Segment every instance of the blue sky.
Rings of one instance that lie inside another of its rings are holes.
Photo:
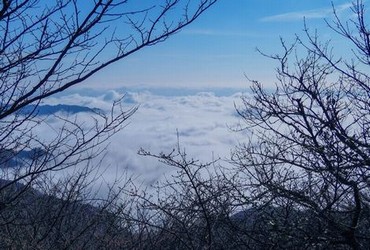
[[[193,88],[197,89],[230,88],[240,89],[247,88],[249,84],[243,74],[269,84],[274,81],[274,62],[261,56],[256,50],[256,46],[267,53],[275,53],[280,50],[279,41],[280,36],[289,41],[293,40],[294,34],[302,34],[304,16],[309,27],[318,30],[323,39],[336,39],[326,26],[323,18],[331,19],[332,15],[331,2],[337,7],[340,15],[348,12],[351,1],[336,0],[332,1],[326,0],[221,0],[194,23],[163,43],[145,49],[108,68],[88,81],[88,87],[109,89],[120,88],[135,88],[139,87],[150,88]]]

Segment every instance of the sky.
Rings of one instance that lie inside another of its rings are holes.
[[[303,36],[304,17],[310,30],[317,29],[323,40],[332,39],[339,39],[328,28],[324,21],[325,17],[329,22],[332,18],[332,2],[340,15],[348,14],[348,10],[351,5],[351,1],[337,0],[312,0],[308,1],[300,0],[220,0],[196,21],[164,42],[140,51],[101,72],[87,82],[83,87],[96,88],[178,88],[211,89],[221,88],[242,89],[248,88],[249,84],[244,75],[271,85],[275,77],[274,70],[275,62],[260,55],[256,50],[256,47],[268,54],[275,53],[281,50],[279,39],[281,37],[288,42],[293,40],[295,34]]]

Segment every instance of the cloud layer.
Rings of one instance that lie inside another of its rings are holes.
[[[166,96],[143,91],[139,92],[128,92],[123,100],[127,108],[138,105],[139,109],[130,119],[126,127],[111,138],[105,163],[113,168],[108,175],[113,173],[118,169],[139,176],[144,182],[149,184],[154,182],[165,174],[173,171],[163,166],[154,159],[140,156],[137,153],[140,148],[156,153],[162,152],[169,152],[176,147],[178,133],[181,147],[186,149],[189,156],[205,162],[218,158],[225,158],[229,156],[231,150],[241,138],[240,134],[231,131],[229,127],[233,127],[239,122],[235,110],[234,104],[239,102],[241,93],[225,96],[218,96],[209,92],[200,92],[189,95]],[[109,110],[113,101],[123,94],[112,90],[98,96],[84,95],[76,93],[49,99],[47,104],[69,104],[78,105]],[[90,115],[79,113],[80,119],[84,115]]]

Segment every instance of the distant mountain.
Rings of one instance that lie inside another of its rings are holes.
[[[91,108],[83,106],[75,105],[57,104],[59,105],[29,105],[20,110],[20,114],[25,115],[32,113],[43,116],[44,115],[51,115],[60,112],[62,112],[70,114],[74,114],[82,112],[93,113],[100,113],[103,111],[97,108]]]
[[[4,149],[0,149],[0,169],[3,168],[8,168],[24,166],[27,161],[34,161],[41,160],[47,155],[46,151],[40,148],[36,148],[29,150],[24,149],[19,151],[11,149],[6,149],[2,148]]]

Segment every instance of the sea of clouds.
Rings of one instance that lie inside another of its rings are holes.
[[[109,139],[109,143],[103,164],[111,168],[106,171],[107,179],[113,179],[118,174],[123,172],[135,176],[145,184],[153,184],[162,177],[170,174],[173,169],[160,163],[155,158],[139,156],[137,152],[141,148],[154,153],[164,152],[168,153],[180,143],[180,147],[185,150],[189,158],[198,159],[203,162],[207,162],[220,158],[224,160],[229,158],[231,150],[243,139],[243,133],[233,131],[241,122],[234,106],[240,106],[242,93],[229,91],[211,92],[178,90],[174,91],[164,90],[156,90],[120,91],[116,90],[102,91],[83,90],[68,93],[47,99],[44,103],[53,105],[60,104],[80,105],[92,108],[99,108],[108,113],[113,102],[123,96],[123,107],[128,109],[134,107],[138,107],[137,112],[127,120],[125,128]],[[50,126],[57,127],[59,121],[51,117],[47,119]],[[91,116],[91,113],[78,113],[79,119],[85,120],[83,116]]]

